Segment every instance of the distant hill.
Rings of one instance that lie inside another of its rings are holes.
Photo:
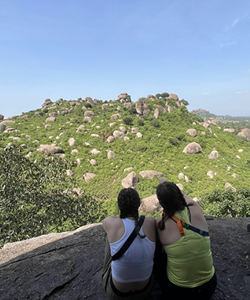
[[[193,110],[190,112],[199,116],[205,120],[208,120],[212,118],[218,121],[223,123],[228,122],[250,122],[250,116],[237,116],[235,117],[227,115],[216,115],[204,109],[195,109],[197,110]]]

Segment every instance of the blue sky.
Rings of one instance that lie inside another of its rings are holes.
[[[176,94],[190,103],[188,110],[202,108],[219,115],[250,116],[250,0],[123,0],[45,0],[41,1],[27,0],[0,0],[0,113],[7,117],[40,108],[45,99],[49,98],[53,101],[62,98],[66,100],[89,97],[105,100],[116,99],[120,93],[125,92],[131,95],[133,102],[149,94],[167,92]]]

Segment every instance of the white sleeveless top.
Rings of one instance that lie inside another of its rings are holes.
[[[141,282],[147,280],[151,276],[153,267],[153,260],[155,249],[155,242],[150,241],[147,237],[141,239],[138,235],[136,237],[130,246],[127,250],[118,260],[112,261],[111,265],[112,273],[112,277],[117,281],[122,283],[135,282]],[[134,229],[135,225],[135,220],[126,219],[122,219],[125,227],[125,232],[122,238],[114,243],[110,243],[110,248],[112,256],[116,254],[130,235]],[[144,235],[142,227],[139,231],[141,235]]]

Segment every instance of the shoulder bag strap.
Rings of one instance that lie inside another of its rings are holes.
[[[181,220],[177,217],[176,216],[172,216],[171,219],[175,222],[177,223],[181,236],[184,236],[185,234],[183,228],[184,227],[186,229],[191,230],[203,236],[209,236],[209,232],[205,231],[202,230],[191,225],[186,223],[185,221]]]
[[[137,235],[135,231],[135,229],[134,229],[128,238],[120,249],[116,254],[112,256],[112,259],[113,261],[119,259],[126,251],[132,243],[135,238]],[[146,216],[141,216],[138,222],[139,227],[141,227],[144,221],[145,217]]]

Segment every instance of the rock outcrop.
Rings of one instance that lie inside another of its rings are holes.
[[[57,299],[64,300],[77,300],[83,299],[104,300],[108,299],[103,292],[101,285],[101,277],[106,235],[100,223],[81,227],[72,232],[54,233],[23,241],[7,244],[0,251],[0,300],[21,300],[28,299],[53,300]],[[217,218],[207,217],[211,240],[211,245],[218,281],[217,288],[211,300],[247,300],[250,294],[250,271],[249,245],[250,233],[246,230],[250,223],[250,218]],[[159,299],[160,293],[158,286],[156,285],[149,300]]]

